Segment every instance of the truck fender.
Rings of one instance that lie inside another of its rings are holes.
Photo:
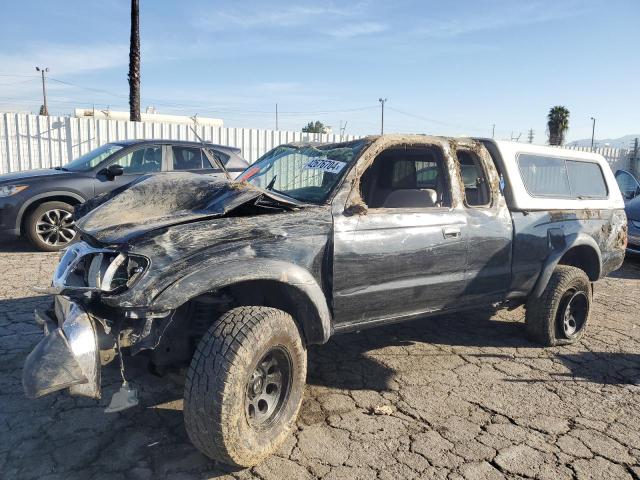
[[[594,239],[584,233],[574,233],[569,235],[565,235],[562,229],[553,228],[548,230],[548,241],[551,252],[545,261],[540,274],[533,290],[532,295],[537,298],[541,296],[547,285],[550,279],[552,274],[562,257],[571,249],[578,246],[587,246],[592,248],[596,254],[598,259],[598,271],[600,271],[602,263],[601,253],[598,245]]]
[[[266,280],[276,282],[293,289],[301,298],[305,305],[303,318],[296,319],[305,333],[308,343],[325,343],[332,334],[332,322],[331,315],[324,292],[310,272],[298,265],[283,261],[260,258],[253,258],[219,263],[191,273],[183,277],[162,291],[153,301],[151,309],[155,311],[165,311],[172,310],[200,295],[234,285],[241,282]]]

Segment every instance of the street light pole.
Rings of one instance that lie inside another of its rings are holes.
[[[43,103],[43,107],[40,113],[41,115],[45,115],[47,116],[49,115],[48,111],[46,94],[45,79],[45,72],[46,72],[50,71],[48,67],[42,68],[36,66],[36,71],[37,71],[41,72],[42,78]]]
[[[384,134],[384,106],[387,100],[387,98],[379,98],[379,102],[381,103],[381,135]]]
[[[592,152],[594,148],[594,140],[595,126],[596,120],[594,117],[590,117],[592,121],[592,128],[591,147]]]

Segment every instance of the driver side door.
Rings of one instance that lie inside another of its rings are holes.
[[[109,192],[132,182],[143,175],[150,174],[159,173],[166,170],[165,162],[167,146],[159,145],[146,145],[128,150],[105,163],[101,167],[96,175],[95,190],[95,195],[99,195],[103,193]],[[104,171],[111,165],[119,165],[123,167],[123,174],[112,179],[108,178]]]
[[[354,329],[359,325],[384,323],[450,308],[455,305],[464,289],[468,234],[467,217],[462,209],[451,207],[451,188],[447,173],[447,160],[440,146],[426,145],[408,149],[397,148],[383,151],[367,170],[375,173],[368,175],[366,170],[361,178],[361,191],[367,206],[366,214],[354,215],[334,211],[333,304],[336,329]]]
[[[630,173],[624,170],[618,170],[615,174],[616,181],[618,185],[623,196],[625,203],[631,200],[640,194],[640,182]]]

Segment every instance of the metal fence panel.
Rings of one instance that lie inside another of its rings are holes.
[[[161,122],[131,122],[100,119],[6,113],[0,113],[0,174],[36,168],[46,168],[61,166],[99,146],[112,141],[137,138],[144,139],[158,138],[180,140],[196,140],[195,136],[189,125]],[[201,125],[196,127],[199,135],[207,141],[241,148],[243,156],[252,163],[269,150],[283,143],[306,141],[331,142],[352,140],[360,137],[352,135],[326,134],[310,134],[299,132],[274,130],[207,126]],[[630,149],[599,148],[595,151],[606,157],[613,171],[619,169],[628,169],[630,165]],[[590,147],[568,147],[580,150],[590,151]]]

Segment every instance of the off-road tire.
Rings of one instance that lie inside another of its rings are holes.
[[[200,342],[192,360],[185,383],[184,414],[186,429],[193,444],[208,457],[228,465],[244,467],[253,466],[272,453],[282,444],[294,425],[302,400],[306,378],[307,358],[305,344],[299,329],[292,317],[285,312],[274,308],[254,306],[234,308],[221,316],[209,329]],[[291,361],[290,383],[288,397],[284,399],[279,413],[272,422],[259,428],[251,425],[247,405],[247,383],[264,355],[275,348],[285,350]]]
[[[578,342],[582,337],[587,327],[591,308],[592,298],[591,283],[586,273],[582,270],[572,266],[558,265],[552,274],[547,286],[539,298],[530,298],[526,305],[526,330],[530,339],[545,346],[553,346],[570,344]],[[587,305],[586,317],[579,330],[573,335],[569,337],[564,335],[560,324],[564,300],[568,293],[573,291],[585,293]]]
[[[27,217],[24,224],[25,236],[35,248],[41,251],[52,252],[58,251],[74,243],[78,238],[77,233],[70,241],[56,245],[45,242],[37,232],[37,223],[46,212],[51,211],[63,211],[73,215],[74,207],[67,203],[59,201],[45,202],[36,207]]]

